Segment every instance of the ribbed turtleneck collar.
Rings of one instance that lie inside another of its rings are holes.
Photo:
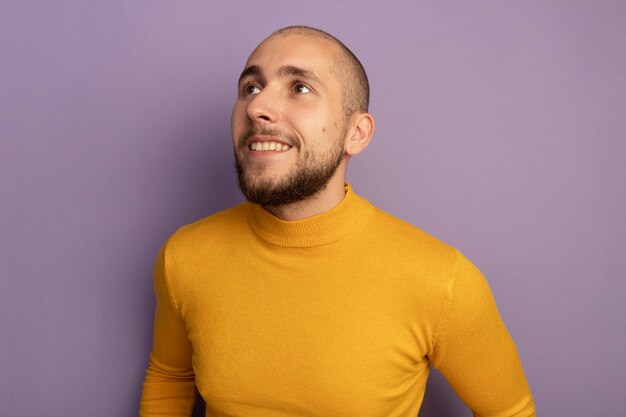
[[[318,215],[295,221],[285,221],[273,215],[258,205],[252,205],[248,218],[250,226],[259,237],[271,244],[284,247],[295,247],[300,248],[326,245],[343,239],[359,227],[373,213],[373,206],[368,202],[354,193],[349,184],[346,184],[346,193],[342,201],[334,208]]]

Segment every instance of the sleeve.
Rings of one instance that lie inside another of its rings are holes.
[[[154,277],[154,287],[156,298],[156,307],[154,324],[153,347],[145,377],[140,405],[140,417],[161,416],[190,416],[195,402],[195,377],[191,362],[192,350],[184,323],[177,313],[175,301],[168,287],[165,265],[165,245],[161,250],[156,261]]]
[[[459,253],[456,272],[452,285],[449,302],[431,359],[435,368],[441,372],[460,397],[476,416],[485,417],[532,417],[536,416],[533,399],[515,345],[502,320],[487,282],[479,270]]]

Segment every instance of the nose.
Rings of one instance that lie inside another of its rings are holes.
[[[269,88],[266,86],[249,101],[246,111],[249,119],[253,122],[262,124],[275,123],[278,121],[280,113],[278,107],[278,100]]]

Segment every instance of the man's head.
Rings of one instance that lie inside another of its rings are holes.
[[[272,35],[279,34],[298,34],[327,40],[336,45],[339,49],[339,53],[335,55],[332,63],[332,70],[338,78],[342,86],[342,103],[344,112],[347,118],[356,111],[367,113],[369,106],[369,98],[370,94],[369,83],[364,67],[353,52],[338,39],[326,32],[316,28],[301,26],[290,26],[275,31]]]
[[[249,200],[267,206],[279,206],[304,200],[324,190],[330,181],[343,183],[348,159],[366,148],[373,132],[373,119],[367,112],[369,93],[367,78],[361,65],[353,54],[339,41],[321,30],[304,27],[288,27],[275,32],[262,42],[250,55],[239,81],[238,96],[233,111],[231,124],[240,188]]]

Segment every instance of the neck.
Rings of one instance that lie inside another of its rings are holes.
[[[335,175],[329,182],[325,188],[316,194],[304,200],[285,205],[268,207],[264,205],[264,209],[281,219],[287,221],[292,221],[299,220],[317,215],[325,212],[337,206],[343,199],[345,195],[345,175]]]

